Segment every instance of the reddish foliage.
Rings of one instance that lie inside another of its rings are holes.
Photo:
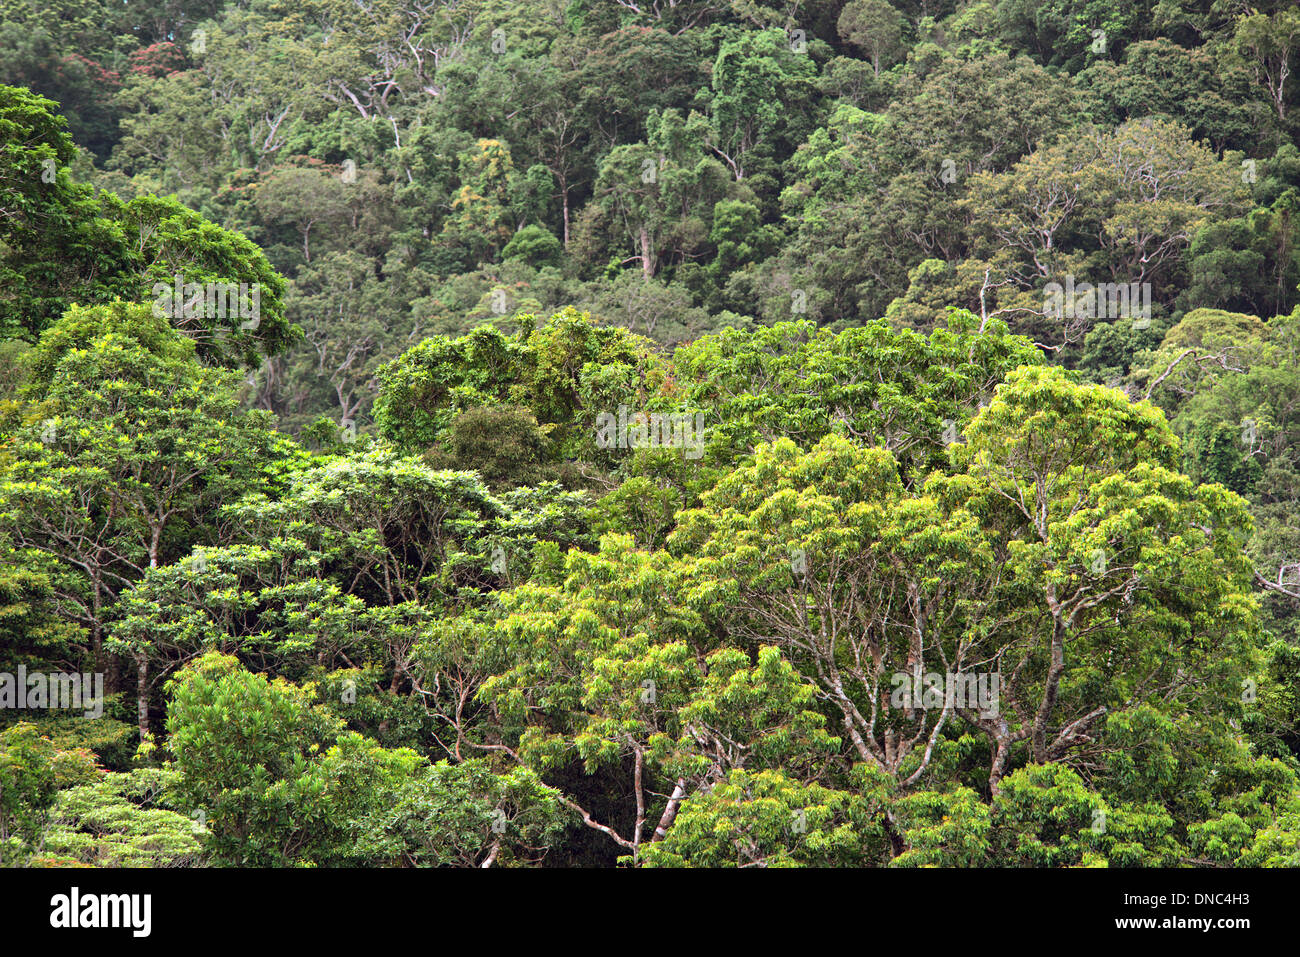
[[[63,56],[56,73],[60,80],[66,80],[65,65],[78,64],[81,69],[97,86],[110,88],[114,90],[121,86],[121,77],[117,72],[108,69],[98,62],[90,59],[78,53],[74,53]]]
[[[134,75],[141,75],[159,78],[169,76],[182,71],[186,68],[186,59],[184,53],[175,43],[168,41],[160,41],[132,53],[129,58],[130,65],[129,72]]]

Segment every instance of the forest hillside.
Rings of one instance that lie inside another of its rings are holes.
[[[1300,8],[1281,0],[52,0],[0,0],[0,864],[34,867],[441,866],[1300,867],[1300,81]]]

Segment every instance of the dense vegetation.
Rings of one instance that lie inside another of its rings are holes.
[[[101,717],[0,694],[0,863],[25,865],[1300,866],[1300,82],[1300,11],[1283,0],[308,0],[0,0],[0,674],[103,674]],[[240,289],[239,307],[213,311],[212,288]]]

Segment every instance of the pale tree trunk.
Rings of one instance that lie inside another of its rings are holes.
[[[140,652],[136,654],[137,676],[137,700],[138,726],[141,743],[146,742],[149,738],[148,685],[148,667],[147,654]]]
[[[685,796],[685,790],[686,782],[684,778],[678,778],[675,783],[674,788],[663,814],[653,834],[652,841],[660,841],[666,837],[668,829],[674,822],[682,801]]]
[[[654,270],[649,232],[646,225],[642,224],[640,231],[640,242],[641,256],[643,267],[643,277],[647,280],[653,278]]]
[[[102,603],[101,582],[97,566],[92,578],[92,597],[91,649],[94,659],[96,671],[101,672],[105,670],[105,662],[102,643]]]
[[[563,245],[567,250],[570,240],[570,220],[569,197],[569,190],[567,182],[567,178],[561,177],[562,214],[563,220]]]
[[[1056,612],[1050,649],[1051,656],[1042,699],[1033,725],[1032,744],[1033,761],[1044,764],[1047,760],[1046,734],[1047,724],[1057,701],[1060,677],[1064,671],[1064,649],[1065,627]]]

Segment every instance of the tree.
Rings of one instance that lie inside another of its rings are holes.
[[[1120,318],[1119,308],[1135,316],[1132,291],[1150,283],[1148,302],[1159,302],[1163,291],[1172,286],[1184,252],[1203,223],[1242,202],[1239,173],[1202,146],[1189,142],[1185,128],[1156,118],[1125,124],[1111,134],[1097,129],[1084,138],[1072,137],[1034,152],[1005,173],[977,173],[962,208],[987,229],[972,245],[998,283],[998,312],[1027,317],[1018,323],[1053,351],[1083,340],[1093,318]],[[1106,306],[1070,303],[1057,314],[1049,306],[1044,290],[1051,281],[1060,285],[1070,275],[1098,290],[1102,285],[1128,294],[1128,307],[1107,300]]]
[[[562,802],[639,863],[642,846],[665,839],[685,798],[721,781],[733,769],[774,767],[809,768],[837,742],[824,731],[824,718],[812,710],[813,693],[773,648],[759,652],[756,665],[734,648],[711,648],[695,614],[683,607],[681,567],[664,553],[636,553],[626,535],[604,538],[598,556],[571,550],[565,560],[565,581],[561,587],[524,585],[503,597],[502,613],[492,633],[505,643],[506,668],[482,684],[477,696],[491,707],[496,725],[478,745],[546,775],[580,767],[606,786],[619,779],[631,783],[626,797],[594,812],[583,804],[576,786],[561,790]]]
[[[1108,748],[1099,723],[1106,715],[1177,693],[1197,698],[1224,723],[1251,661],[1254,628],[1240,546],[1249,525],[1243,502],[1220,487],[1196,487],[1175,471],[1177,444],[1158,412],[1106,389],[1072,386],[1059,371],[1029,367],[1015,372],[965,430],[967,443],[949,445],[953,474],[933,474],[916,496],[903,489],[892,455],[829,435],[806,454],[784,439],[757,451],[753,464],[736,468],[679,520],[668,547],[693,561],[695,607],[709,625],[744,642],[776,644],[818,686],[859,759],[881,770],[903,790],[920,788],[946,727],[957,722],[989,740],[988,788],[996,794],[1002,778],[1021,762],[1047,763],[1084,750]],[[925,704],[898,692],[897,676],[919,683],[928,674],[1000,674],[999,705],[944,696]],[[891,839],[901,852],[896,821]]]
[[[115,599],[149,569],[165,564],[214,532],[215,510],[247,482],[272,480],[278,443],[263,413],[238,412],[233,373],[198,365],[194,345],[146,307],[119,303],[70,310],[42,339],[35,352],[31,408],[12,434],[13,443],[0,486],[0,524],[12,547],[48,556],[60,565],[54,587],[61,614],[87,629],[97,670],[105,664],[104,626]],[[149,736],[148,661],[136,655],[138,723],[142,741]]]
[[[887,69],[903,51],[902,36],[904,20],[901,14],[885,0],[850,0],[841,10],[837,26],[838,32],[843,39],[866,52],[871,61],[875,74],[879,77],[883,62]]]
[[[814,329],[810,322],[784,323],[746,333],[729,329],[680,348],[673,357],[677,373],[689,386],[690,405],[709,411],[706,462],[735,466],[761,444],[785,436],[807,450],[832,433],[888,450],[900,465],[905,483],[911,485],[944,460],[945,434],[956,435],[1002,377],[1017,366],[1038,361],[1038,354],[1025,340],[1008,335],[1004,326],[991,323],[980,333],[973,316],[955,313],[950,326],[925,337],[909,330],[897,331],[881,320],[839,333]]]
[[[53,761],[55,748],[31,724],[21,723],[0,730],[0,862],[9,865],[25,863],[40,835],[56,798],[57,790]]]
[[[417,339],[419,328],[414,322],[389,319],[386,309],[394,297],[393,282],[380,279],[372,263],[358,252],[330,252],[318,256],[317,261],[299,271],[285,299],[286,314],[303,332],[303,343],[297,350],[274,360],[277,364],[272,373],[312,384],[323,393],[321,405],[334,411],[343,424],[362,422],[375,395],[377,370]],[[292,410],[285,409],[289,423],[297,423]]]
[[[440,441],[456,415],[472,407],[514,404],[527,407],[551,438],[553,455],[562,456],[571,448],[594,448],[591,421],[578,419],[584,410],[592,414],[606,409],[610,400],[601,394],[602,382],[631,378],[649,392],[658,376],[656,361],[645,340],[618,327],[597,325],[590,316],[569,308],[553,314],[544,324],[522,330],[514,340],[483,326],[456,340],[440,337],[429,338],[379,370],[380,393],[375,406],[375,417],[381,433],[399,448],[419,452]]]
[[[120,232],[100,217],[92,188],[72,182],[68,170],[74,158],[74,146],[54,102],[17,87],[0,86],[0,239],[4,252],[0,265],[0,301],[4,302],[3,338],[35,338],[76,296],[105,295],[112,285],[104,280],[79,281],[79,277],[126,270],[127,255]]]
[[[714,138],[710,146],[726,164],[737,181],[745,178],[747,165],[765,168],[763,160],[779,162],[803,137],[805,130],[790,118],[805,116],[813,104],[811,83],[815,70],[809,58],[793,52],[783,30],[768,30],[754,34],[745,34],[721,44],[713,68],[711,110]]]
[[[203,824],[199,818],[191,818],[175,808],[168,793],[178,779],[174,769],[139,768],[127,773],[107,773],[96,781],[60,790],[44,840],[44,860],[54,862],[74,861],[90,866],[117,867],[170,867],[193,866],[202,861],[200,840],[195,832]]]
[[[545,849],[563,827],[563,817],[552,793],[525,771],[497,777],[481,762],[432,765],[409,749],[386,750],[355,733],[340,733],[339,723],[290,684],[248,673],[230,656],[209,655],[193,663],[174,683],[169,744],[181,775],[177,793],[193,806],[204,831],[204,849],[216,863],[229,865],[462,865],[488,867],[499,861],[513,863]]]
[[[1300,12],[1290,9],[1280,11],[1271,16],[1254,12],[1238,19],[1232,38],[1232,48],[1247,64],[1254,74],[1256,81],[1267,90],[1279,121],[1285,121],[1288,102],[1290,98],[1287,85],[1292,71],[1292,59],[1300,45]]]
[[[124,202],[111,193],[73,182],[66,171],[74,151],[52,102],[11,87],[0,87],[0,162],[7,166],[0,178],[0,240],[6,249],[0,272],[13,325],[3,330],[6,337],[34,339],[72,304],[151,300],[198,344],[199,355],[209,361],[252,364],[285,348],[299,332],[284,319],[280,299],[285,284],[257,247],[241,235],[227,231],[171,199],[143,196]],[[237,286],[242,299],[234,312],[207,308],[214,296],[202,294],[216,284]],[[185,309],[159,294],[180,282]],[[257,316],[247,306],[257,294]]]
[[[512,213],[514,194],[518,188],[509,146],[495,140],[479,139],[475,149],[461,157],[461,186],[451,204],[451,214],[444,225],[443,242],[465,245],[471,253],[471,264],[492,260],[508,242],[516,225]]]
[[[1114,127],[1130,120],[1159,115],[1188,127],[1194,140],[1207,140],[1219,151],[1236,148],[1253,153],[1264,130],[1278,127],[1270,106],[1252,87],[1252,78],[1242,65],[1216,55],[1211,45],[1188,48],[1164,37],[1133,43],[1126,48],[1121,65],[1100,57],[1077,75],[1076,82],[1098,96],[1103,112],[1093,118]]]

